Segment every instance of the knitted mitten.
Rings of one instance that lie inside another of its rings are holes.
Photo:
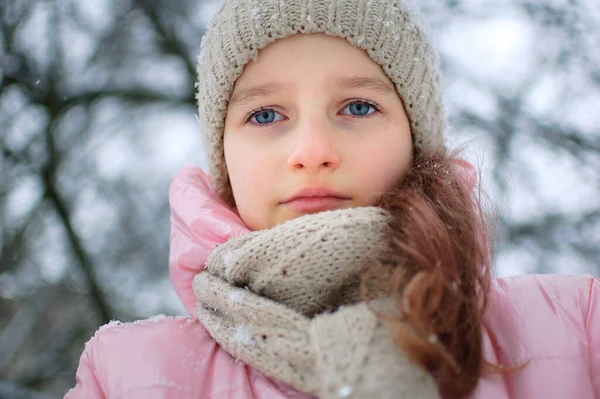
[[[385,253],[388,246],[386,238],[389,215],[379,207],[362,207],[324,212],[317,215],[305,215],[267,230],[256,231],[230,240],[214,249],[206,264],[209,272],[233,285],[247,287],[253,292],[286,305],[307,316],[334,309],[341,305],[358,302],[360,298],[358,294],[361,270],[376,261],[377,256]]]

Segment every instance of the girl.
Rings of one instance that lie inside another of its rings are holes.
[[[77,374],[77,385],[66,398],[188,398],[209,397],[245,398],[340,397],[367,398],[592,398],[600,396],[600,282],[588,276],[533,276],[493,280],[490,276],[490,244],[478,202],[472,199],[473,169],[443,148],[445,120],[437,60],[418,10],[405,0],[234,0],[225,2],[203,38],[199,67],[198,101],[210,164],[210,177],[196,167],[186,167],[177,174],[170,189],[172,220],[170,272],[175,288],[192,317],[162,318],[122,325],[118,323],[102,328],[86,345]]]

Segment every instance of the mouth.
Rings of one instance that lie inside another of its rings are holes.
[[[346,206],[351,197],[337,192],[331,189],[324,187],[309,187],[300,190],[293,195],[280,203],[300,213],[315,213],[342,208]]]

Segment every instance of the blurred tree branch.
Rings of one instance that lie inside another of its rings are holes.
[[[152,165],[150,154],[169,140],[158,141],[142,122],[158,114],[195,113],[194,89],[195,61],[204,27],[196,18],[205,3],[189,0],[133,0],[125,2],[94,2],[94,6],[75,0],[13,0],[0,4],[0,167],[8,173],[0,181],[0,308],[0,397],[60,397],[74,382],[74,372],[84,343],[99,325],[116,318],[128,320],[146,316],[140,305],[153,299],[159,304],[166,293],[156,291],[155,298],[138,294],[146,285],[152,293],[167,276],[168,227],[167,172],[160,173],[161,165]],[[511,87],[476,77],[449,57],[442,59],[448,82],[459,81],[486,94],[495,112],[487,112],[463,103],[453,113],[453,123],[461,130],[483,132],[493,149],[492,177],[501,197],[511,192],[511,168],[519,171],[518,179],[540,210],[537,214],[517,220],[504,208],[499,214],[502,250],[517,248],[536,255],[536,272],[555,271],[554,257],[575,255],[589,262],[590,271],[600,274],[600,250],[596,234],[600,225],[600,206],[587,204],[576,210],[548,206],[535,191],[539,174],[527,166],[528,155],[519,150],[524,137],[553,157],[549,162],[564,160],[581,166],[579,175],[590,174],[589,184],[600,189],[600,135],[588,132],[572,120],[562,118],[572,100],[583,94],[600,96],[600,58],[594,43],[600,43],[598,24],[590,10],[597,5],[582,0],[550,2],[526,0],[515,3],[450,1],[420,0],[441,33],[454,18],[467,25],[480,23],[493,15],[520,15],[537,34],[534,62],[522,84]],[[562,84],[564,104],[556,104],[554,114],[531,113],[527,106],[528,97],[544,73]],[[135,161],[145,163],[135,175],[131,172]],[[174,128],[163,137],[178,137]]]

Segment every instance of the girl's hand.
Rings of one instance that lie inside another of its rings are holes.
[[[207,268],[210,273],[223,279],[231,285],[246,287],[263,297],[275,300],[309,317],[324,311],[330,311],[340,305],[358,302],[361,271],[376,261],[377,257],[387,248],[385,244],[389,215],[378,207],[332,210],[326,214],[302,216],[269,229],[250,233],[230,240],[214,249],[207,262]]]

